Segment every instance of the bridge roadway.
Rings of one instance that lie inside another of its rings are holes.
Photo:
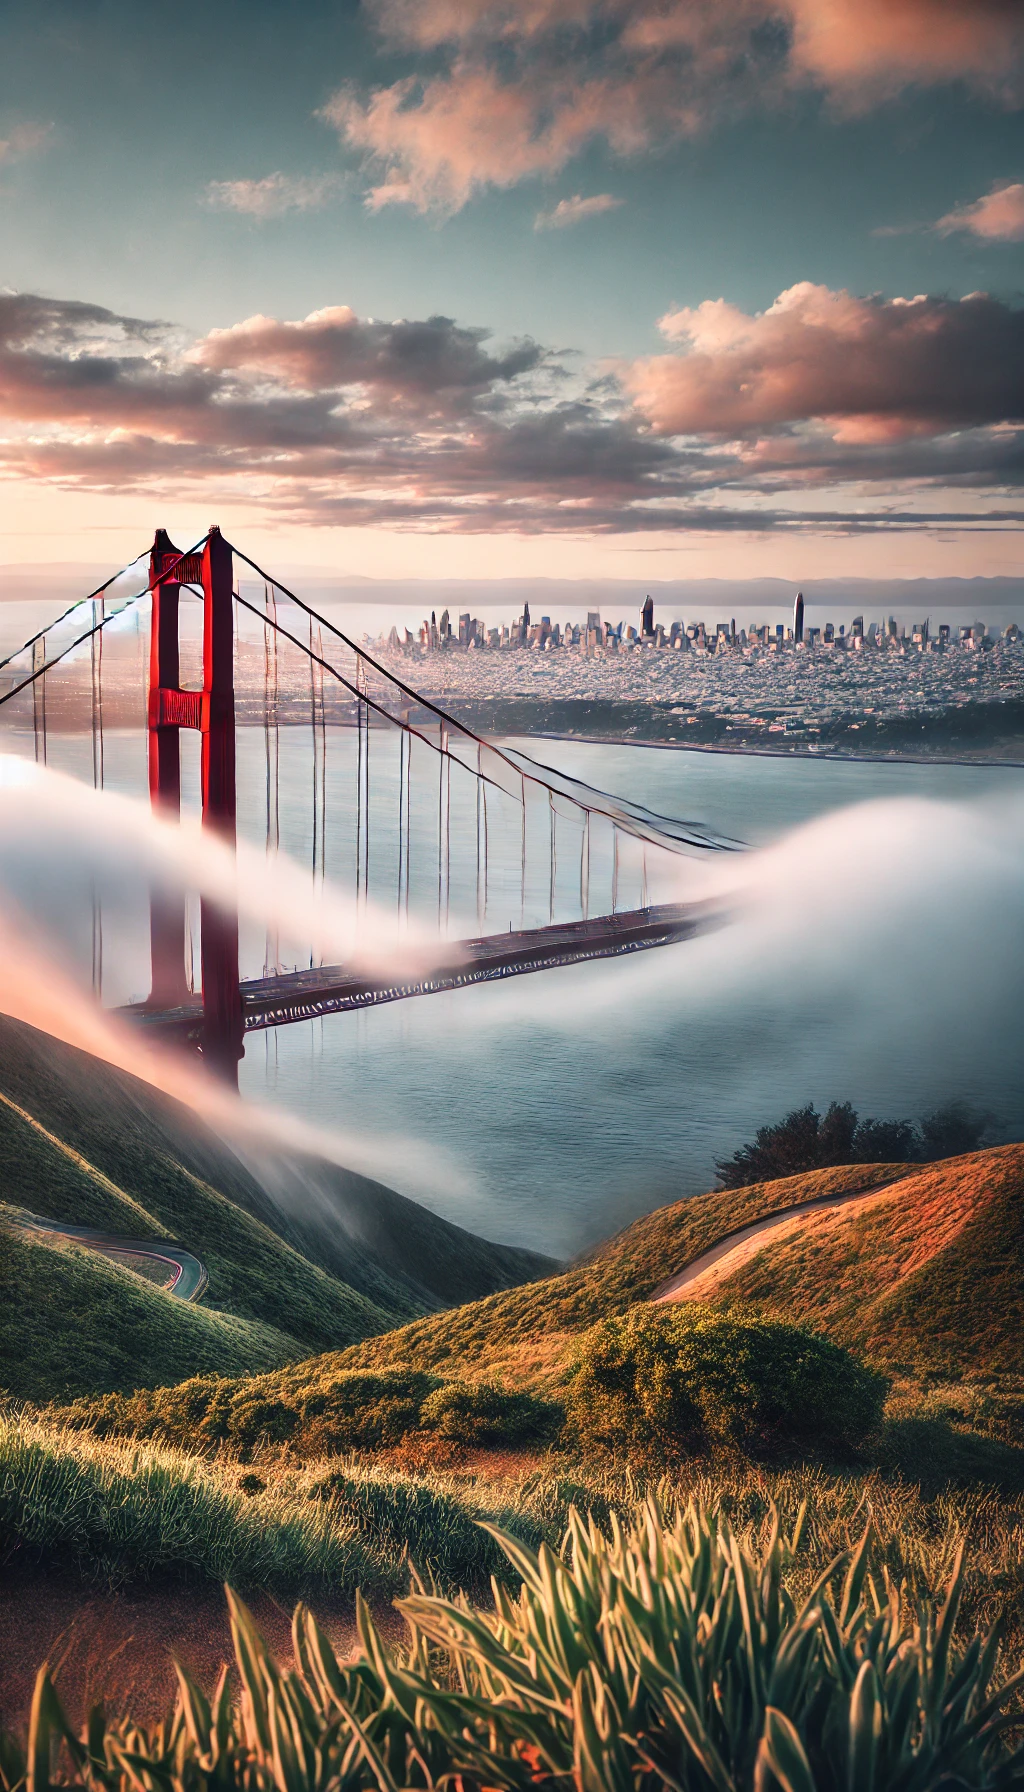
[[[322,966],[239,983],[245,1032],[250,1032],[292,1022],[371,1007],[419,995],[457,989],[531,972],[622,955],[682,941],[720,925],[725,916],[719,905],[707,902],[665,904],[574,922],[457,941],[444,948],[428,973],[404,982],[389,982],[357,974],[344,966]],[[158,1009],[145,1002],[121,1008],[120,1013],[161,1035],[199,1042],[202,1036],[203,1010],[201,994],[178,1007]]]

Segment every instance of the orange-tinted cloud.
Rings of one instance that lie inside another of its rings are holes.
[[[954,209],[938,221],[935,227],[940,233],[966,232],[983,240],[1014,242],[1024,240],[1024,183],[1003,182],[994,186],[988,194],[973,202]]]
[[[959,301],[921,297],[908,300],[863,299],[804,281],[786,291],[763,313],[751,316],[720,300],[672,312],[660,322],[663,332],[680,350],[636,361],[623,370],[624,383],[640,411],[660,434],[750,438],[801,423],[822,424],[836,443],[882,443],[914,436],[938,436],[957,429],[1024,421],[1024,315],[980,293]]]
[[[483,393],[540,367],[547,358],[537,344],[524,340],[496,358],[483,348],[489,331],[460,327],[446,317],[388,322],[359,319],[348,305],[317,310],[301,321],[284,321],[257,315],[226,329],[213,330],[190,350],[187,360],[220,374],[237,373],[313,393],[360,386],[376,401],[441,415],[461,413]]]
[[[453,211],[484,186],[507,188],[526,178],[558,174],[589,141],[603,138],[617,155],[634,155],[694,133],[724,113],[777,103],[795,89],[813,85],[844,109],[858,109],[913,85],[961,82],[1003,104],[1024,96],[1024,9],[1019,0],[375,0],[374,15],[384,36],[408,49],[432,53],[431,69],[365,93],[349,86],[335,95],[320,114],[366,162],[371,181],[368,202],[374,210],[390,204]]]
[[[598,216],[621,207],[624,202],[621,198],[606,193],[584,197],[578,194],[559,201],[551,210],[539,212],[535,221],[535,228],[539,230],[568,228],[594,216]]]
[[[278,171],[262,178],[211,181],[207,185],[204,195],[206,203],[215,208],[233,210],[261,221],[282,216],[291,211],[303,212],[320,209],[336,200],[344,190],[344,178],[336,173],[327,173],[313,176],[289,176]]]
[[[0,137],[0,164],[19,160],[44,148],[51,142],[54,125],[29,122],[8,127],[6,133]]]
[[[360,318],[347,306],[329,307],[297,322],[256,316],[187,345],[163,323],[123,317],[86,303],[0,293],[0,474],[87,492],[153,491],[162,497],[250,502],[268,519],[455,532],[596,534],[644,531],[928,527],[961,514],[932,500],[918,514],[914,495],[929,487],[971,487],[975,511],[995,519],[995,493],[1024,481],[1024,313],[979,295],[962,303],[925,299],[884,303],[806,285],[794,288],[756,318],[718,301],[670,314],[662,325],[675,350],[621,367],[619,386],[608,373],[568,375],[562,359],[529,342],[492,351],[486,332],[442,318],[388,323]],[[871,487],[885,487],[885,509],[864,500]],[[800,493],[818,493],[813,511],[800,510]]]

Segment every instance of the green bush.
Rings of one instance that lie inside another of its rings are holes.
[[[62,1423],[104,1437],[125,1435],[192,1448],[218,1444],[246,1456],[264,1444],[283,1444],[304,1459],[333,1455],[345,1450],[385,1448],[422,1429],[465,1444],[496,1443],[514,1444],[554,1433],[562,1416],[559,1409],[526,1393],[512,1393],[488,1384],[441,1383],[436,1376],[397,1367],[379,1371],[335,1371],[294,1389],[280,1379],[196,1377],[177,1386],[78,1402],[53,1414]]]
[[[802,1328],[769,1318],[722,1313],[693,1303],[668,1306],[645,1304],[598,1323],[578,1340],[568,1389],[567,1418],[578,1443],[668,1460],[724,1448],[759,1454],[809,1447],[844,1451],[859,1443],[880,1421],[888,1382],[841,1347]]]
[[[526,1393],[514,1393],[488,1383],[446,1382],[434,1389],[424,1400],[420,1417],[421,1425],[444,1437],[466,1444],[518,1444],[551,1435],[558,1428],[559,1410],[551,1404]]]

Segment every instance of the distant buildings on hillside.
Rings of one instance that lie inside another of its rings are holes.
[[[609,654],[656,649],[705,655],[810,652],[840,653],[853,652],[944,652],[952,645],[983,652],[997,640],[983,621],[967,625],[942,623],[933,629],[929,618],[908,627],[890,616],[886,622],[865,624],[863,616],[856,616],[850,624],[805,626],[803,596],[796,594],[792,627],[765,624],[737,630],[735,619],[709,626],[703,621],[655,623],[653,599],[647,598],[641,610],[640,627],[603,620],[598,612],[590,612],[585,623],[559,623],[544,615],[534,623],[528,606],[512,624],[489,627],[468,612],[461,614],[455,631],[447,609],[425,620],[416,635],[406,628],[401,636],[395,626],[378,645],[411,655],[461,651],[574,650],[578,652]],[[1003,629],[1003,639],[1016,640],[1021,635],[1017,623]]]

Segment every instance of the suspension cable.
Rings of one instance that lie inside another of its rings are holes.
[[[694,838],[678,839],[675,844],[711,850],[738,850],[742,843],[707,834],[695,824],[683,823],[649,812],[650,819],[646,823],[637,815],[630,816],[631,805],[623,799],[608,798],[607,794],[593,790],[578,779],[535,761],[525,754],[518,755],[534,769],[527,771],[522,764],[491,742],[487,742],[465,723],[459,721],[390,671],[337,627],[279,581],[273,580],[279,591],[307,615],[311,616],[339,640],[358,658],[418,706],[436,716],[445,727],[454,728],[469,740],[483,745],[517,775],[545,789],[553,787],[542,774],[546,772],[578,790],[587,792],[590,798],[603,797],[624,810],[617,824],[630,833],[644,826],[663,837],[661,842],[666,850],[673,850],[671,828],[683,826],[692,829]],[[272,578],[256,562],[231,543],[232,552],[262,579]],[[600,803],[570,795],[568,799],[583,808],[595,808],[604,813]],[[348,688],[352,688],[336,668],[324,662],[329,670]],[[381,706],[373,705],[392,724],[395,720]],[[302,643],[289,635],[301,648]]]
[[[31,673],[0,696],[0,706],[6,704],[60,663],[69,655],[116,619],[125,614],[128,609],[151,593],[157,584],[170,581],[176,567],[197,553],[207,540],[205,535],[195,546],[180,555],[158,575],[150,580],[144,590],[136,593],[117,611],[103,617],[101,621],[81,634],[62,651],[49,660],[43,659],[38,666],[34,664]],[[2,665],[8,664],[29,646],[35,647],[55,625],[49,625],[47,629],[34,637],[32,642],[25,644]],[[251,604],[245,606],[260,615]]]

